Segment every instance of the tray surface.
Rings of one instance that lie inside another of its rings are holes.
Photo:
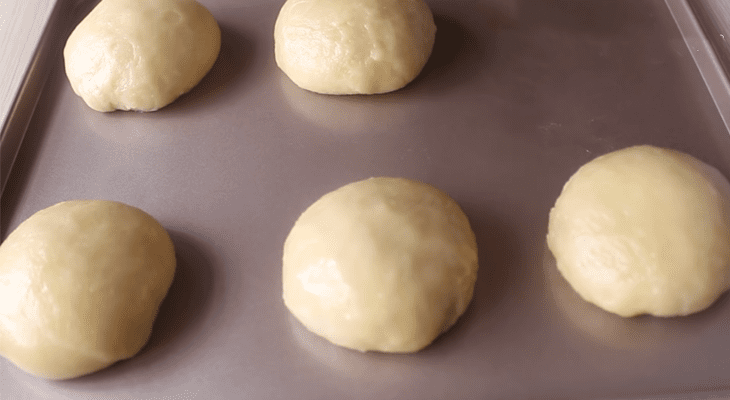
[[[730,302],[727,295],[705,312],[683,318],[617,318],[582,302],[557,273],[545,244],[548,212],[566,180],[581,165],[599,155],[633,144],[651,144],[686,151],[730,175],[730,136],[667,4],[661,1],[610,1],[430,0],[438,30],[434,53],[421,75],[405,89],[387,95],[338,97],[316,95],[295,87],[276,66],[273,57],[273,26],[281,1],[203,0],[223,28],[221,57],[201,84],[166,108],[153,113],[96,113],[73,93],[64,74],[61,55],[53,56],[49,76],[2,197],[0,226],[3,236],[37,210],[67,199],[100,198],[126,202],[152,214],[171,232],[176,248],[179,269],[147,347],[136,357],[82,378],[57,383],[36,379],[0,359],[0,399],[47,399],[371,398],[629,398],[730,393]],[[307,332],[288,314],[281,299],[281,256],[283,241],[298,215],[320,196],[344,184],[373,176],[401,176],[425,181],[451,194],[469,217],[479,245],[480,269],[474,300],[460,322],[426,349],[413,355],[365,354],[338,348]],[[96,2],[66,3],[63,22],[51,27],[66,36]]]

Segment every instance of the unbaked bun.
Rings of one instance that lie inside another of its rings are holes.
[[[49,379],[67,379],[91,373],[137,353],[148,340],[157,311],[171,284],[176,266],[173,244],[164,228],[152,217],[139,209],[117,202],[98,200],[78,200],[59,203],[36,213],[18,226],[0,246],[0,354],[28,373]]]
[[[211,69],[219,53],[221,41],[220,29],[214,18],[206,8],[194,0],[102,0],[74,30],[68,39],[64,49],[65,69],[72,88],[92,109],[99,111],[127,110],[154,111],[167,105],[194,87]]]
[[[439,190],[423,183],[400,178],[373,178],[347,185],[325,195],[308,208],[298,219],[285,242],[283,256],[283,296],[285,304],[295,317],[311,331],[338,345],[358,350],[405,353],[420,350],[453,325],[466,308],[472,298],[478,265],[476,240],[466,217],[454,200]]]
[[[419,74],[431,54],[435,39],[436,28],[431,11],[423,0],[287,0],[281,9],[275,24],[275,58],[278,65],[294,83],[306,90],[328,94],[371,94],[389,92],[402,88]]]
[[[661,316],[682,316],[705,309],[730,287],[730,186],[717,170],[688,155],[676,151],[648,146],[636,146],[613,152],[597,158],[581,167],[568,181],[550,213],[547,242],[556,259],[559,271],[582,298],[606,310],[626,317],[641,314]]]

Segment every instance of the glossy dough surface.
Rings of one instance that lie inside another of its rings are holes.
[[[208,10],[194,0],[102,0],[75,29],[68,39],[64,50],[65,70],[73,90],[93,109],[99,111],[127,110],[154,111],[167,105],[196,85],[212,67],[219,53],[221,37],[219,26]]]
[[[402,88],[418,75],[431,54],[435,38],[436,28],[431,11],[423,0],[288,0],[281,9],[275,24],[275,57],[278,65],[292,81],[302,88],[315,92],[330,94],[371,94],[389,92]]]
[[[713,303],[730,285],[730,206],[728,200],[730,186],[717,170],[688,155],[676,151],[648,146],[636,146],[617,151],[597,158],[580,168],[565,185],[550,214],[547,242],[556,259],[559,270],[572,287],[586,300],[608,311],[625,317],[643,314],[662,316],[677,316],[690,314],[704,309]]]
[[[320,198],[299,217],[285,242],[283,258],[283,296],[285,304],[296,318],[311,331],[338,345],[362,351],[401,352],[415,352],[426,346],[455,323],[472,298],[478,265],[476,240],[466,216],[449,196],[429,185],[401,178],[373,178],[344,186]]]
[[[149,215],[138,209],[121,203],[98,200],[80,200],[60,203],[38,212],[19,225],[0,246],[0,354],[30,374],[52,379],[67,379],[97,371],[119,360],[129,358],[138,352],[148,340],[157,311],[172,281],[176,265],[173,245],[165,229]]]

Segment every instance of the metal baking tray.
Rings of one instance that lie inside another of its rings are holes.
[[[28,123],[3,124],[2,155],[17,153],[1,198],[0,227],[3,237],[32,213],[65,199],[96,198],[122,201],[148,211],[172,233],[178,258],[178,272],[159,314],[149,343],[138,356],[82,378],[56,382],[31,377],[4,360],[0,361],[0,399],[375,399],[519,399],[730,398],[730,301],[727,295],[706,311],[685,318],[617,318],[581,301],[560,277],[545,246],[547,216],[565,181],[579,166],[601,154],[635,144],[652,144],[688,152],[730,176],[730,138],[727,126],[730,94],[717,40],[708,40],[703,4],[676,0],[609,1],[429,0],[439,28],[433,55],[421,75],[405,89],[386,95],[337,97],[313,94],[297,88],[276,67],[273,56],[273,27],[281,0],[203,0],[222,26],[222,51],[210,74],[195,88],[168,107],[153,113],[119,112],[104,114],[89,109],[70,89],[59,50],[68,34],[96,2],[59,0],[49,17],[38,55],[43,61],[30,64],[26,76],[48,78],[35,95],[16,95],[13,109],[35,110],[32,116],[8,113]],[[309,333],[288,314],[281,299],[281,256],[283,241],[298,215],[321,195],[347,183],[373,176],[402,176],[425,181],[449,193],[468,214],[479,244],[480,270],[473,302],[457,324],[422,352],[409,355],[365,354],[336,347]],[[24,135],[20,150],[10,147]]]

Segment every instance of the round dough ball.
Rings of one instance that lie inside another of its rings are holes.
[[[308,329],[335,344],[356,350],[406,353],[420,350],[453,325],[472,299],[478,266],[476,241],[467,218],[457,204],[446,194],[426,184],[405,179],[380,177],[352,183],[325,195],[312,205],[300,216],[286,240],[283,253],[283,299],[290,312]]]
[[[171,284],[176,266],[173,244],[165,229],[151,216],[136,208],[117,202],[97,200],[78,200],[59,203],[36,213],[17,227],[0,246],[0,354],[28,373],[50,379],[67,379],[94,372],[137,353],[148,340],[157,311]]]
[[[287,0],[280,11],[275,26],[275,57],[278,65],[294,83],[304,89],[324,94],[370,94],[390,92],[402,88],[419,74],[429,57],[434,44],[436,28],[431,11],[423,0]]]
[[[603,309],[625,317],[643,314],[659,316],[682,316],[705,309],[730,287],[730,204],[728,197],[730,186],[717,170],[688,155],[676,151],[648,146],[636,146],[613,152],[597,158],[581,167],[568,181],[550,213],[547,243],[556,260],[559,271],[580,296]]]
[[[69,37],[64,50],[65,70],[73,90],[94,110],[105,112],[117,109],[123,110],[154,111],[167,105],[194,87],[211,69],[219,53],[221,41],[220,29],[214,18],[205,7],[193,0],[102,0],[75,29]]]

